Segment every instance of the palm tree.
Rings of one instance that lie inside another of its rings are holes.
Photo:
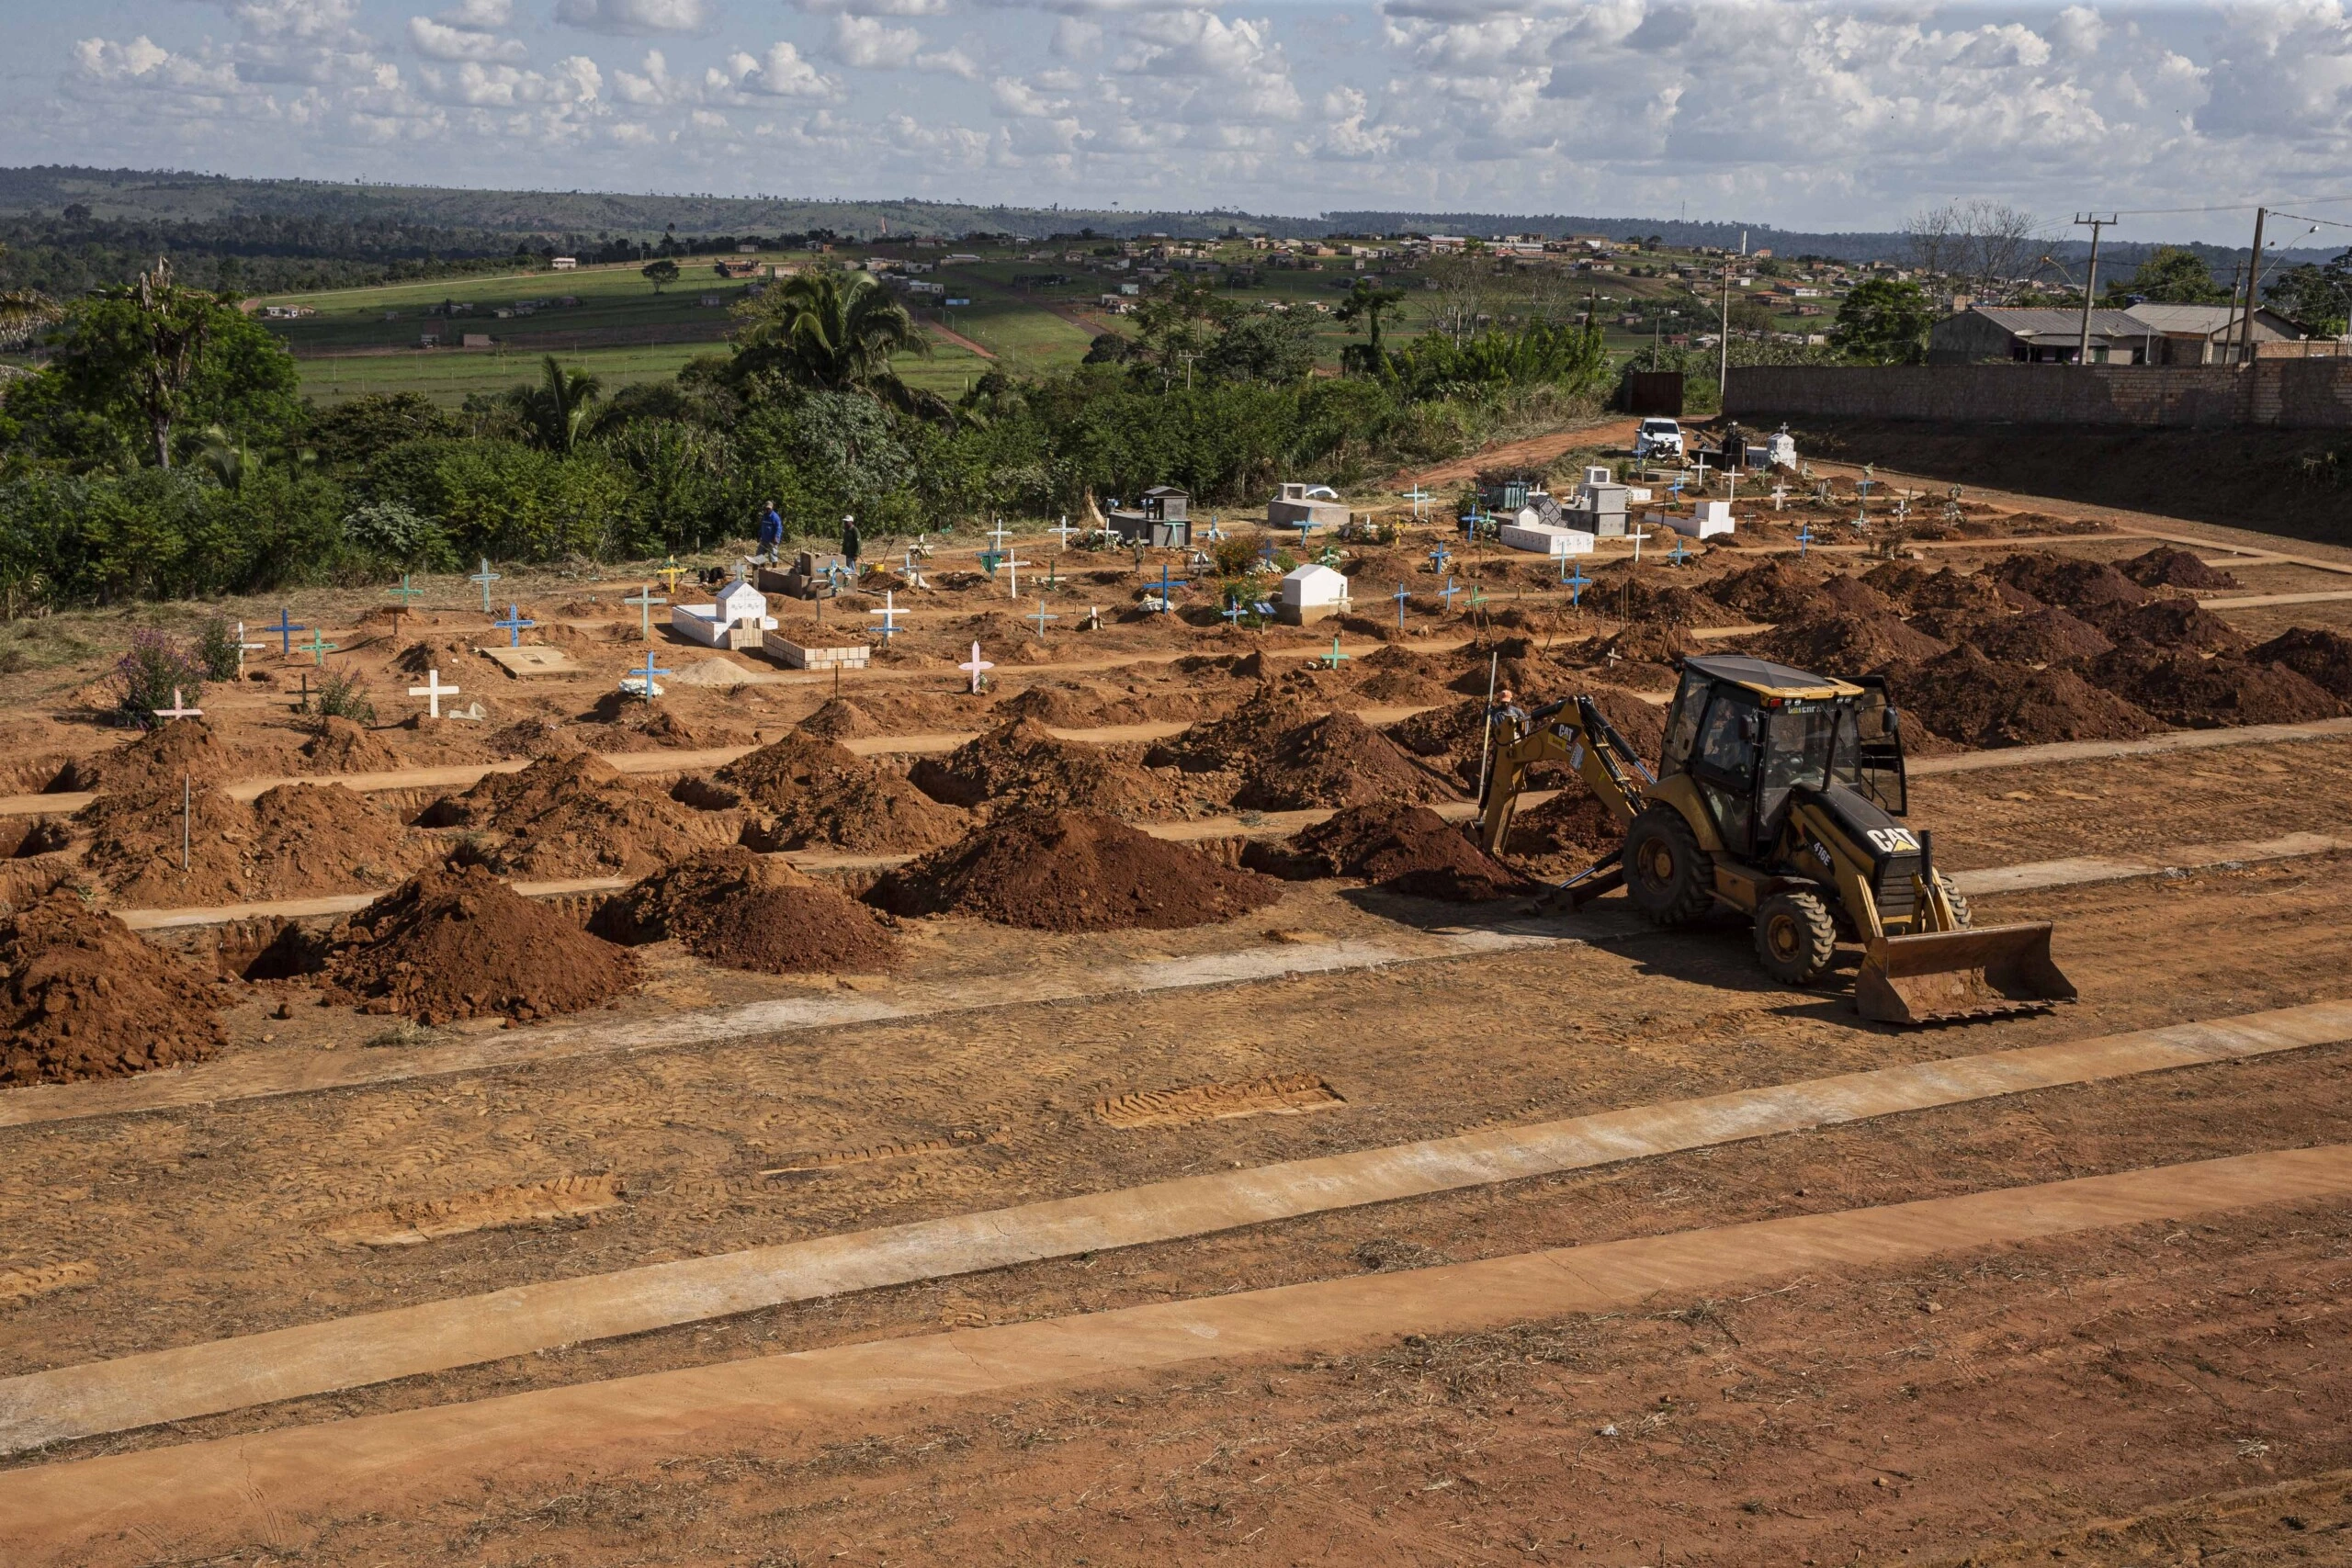
[[[1404,300],[1403,289],[1376,288],[1366,278],[1358,278],[1345,299],[1335,309],[1334,319],[1351,327],[1359,319],[1366,322],[1369,337],[1368,345],[1348,345],[1342,350],[1343,368],[1377,376],[1385,363],[1381,350],[1381,314]]]
[[[738,366],[746,370],[774,369],[794,384],[818,390],[864,393],[905,408],[926,402],[891,370],[892,357],[904,352],[928,357],[931,346],[904,305],[889,294],[871,273],[826,271],[802,273],[786,284],[738,307]]]
[[[528,428],[532,445],[557,454],[570,454],[591,430],[599,411],[595,407],[601,398],[601,387],[596,378],[582,369],[563,367],[552,354],[544,357],[540,382],[515,387],[508,397]]]

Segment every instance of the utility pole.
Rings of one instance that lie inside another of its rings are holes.
[[[2241,364],[2251,366],[2254,355],[2254,315],[2257,301],[2266,209],[2257,207],[2252,250],[2247,268],[2244,315],[2241,326]]]
[[[1728,336],[1728,294],[1731,284],[1731,265],[1727,257],[1723,274],[1721,313],[1719,324],[1719,414],[1722,411],[1722,400],[1727,394]]]
[[[2111,213],[2106,216],[2078,213],[2074,221],[2076,226],[2089,226],[2092,231],[2088,265],[2081,320],[2078,364],[2089,365],[2090,321],[2098,279],[2098,247],[2103,228],[2117,223],[2117,215]]]

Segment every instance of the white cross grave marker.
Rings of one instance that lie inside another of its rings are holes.
[[[1020,559],[1013,556],[1009,556],[1001,564],[1009,570],[1009,597],[1018,598],[1018,570],[1023,567],[1035,564]]]
[[[867,611],[867,615],[882,616],[881,623],[876,629],[887,644],[899,630],[906,629],[895,620],[894,591],[886,589],[886,604],[884,607]]]
[[[956,667],[969,674],[971,694],[977,695],[981,693],[984,672],[996,667],[992,663],[982,659],[979,643],[976,640],[971,646],[971,654],[969,660]]]
[[[173,692],[174,703],[169,709],[158,707],[153,710],[154,716],[166,719],[175,719],[187,717],[200,716],[203,709],[185,706],[180,687],[175,687]]]
[[[409,695],[425,697],[428,701],[428,716],[435,720],[441,719],[440,701],[443,696],[458,694],[459,689],[456,684],[444,685],[439,682],[437,669],[429,669],[427,682],[424,686],[412,686],[407,689]]]
[[[265,648],[266,644],[245,641],[245,624],[240,620],[235,626],[238,680],[245,679],[245,656],[248,651],[258,651]]]

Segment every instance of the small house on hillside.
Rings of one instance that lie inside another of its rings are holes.
[[[711,604],[673,605],[672,628],[689,640],[708,647],[733,649],[757,649],[763,646],[764,633],[775,629],[777,622],[768,615],[765,595],[739,577],[723,585]]]
[[[2088,363],[2121,365],[2202,365],[2236,363],[2243,323],[2243,310],[2233,306],[2159,305],[2144,303],[2123,309],[2093,309],[2088,319]],[[2083,363],[2084,315],[2080,309],[2015,309],[1972,306],[1935,323],[1929,332],[1929,365],[1954,365],[2001,361],[2061,364]],[[2256,344],[2291,340],[2301,336],[2291,321],[2267,310],[2256,310],[2254,327]]]

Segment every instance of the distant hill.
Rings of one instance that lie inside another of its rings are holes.
[[[500,190],[240,178],[179,172],[40,166],[0,169],[0,237],[14,252],[0,274],[16,282],[66,291],[109,278],[141,251],[188,256],[198,281],[231,281],[251,288],[306,288],[480,268],[522,250],[559,249],[585,255],[671,235],[681,242],[829,234],[848,241],[902,235],[1003,234],[1033,239],[1087,231],[1105,238],[1261,234],[1282,238],[1402,231],[1659,237],[1677,245],[1771,248],[1780,255],[1823,254],[1856,262],[1902,259],[1905,237],[1891,231],[1804,232],[1755,223],[1551,214],[1332,211],[1315,218],[1259,215],[1238,210],[1138,211],[993,206],[912,200],[829,201],[641,193]],[[2194,244],[2221,278],[2244,261],[2244,249]],[[2109,243],[2102,258],[2130,267],[2154,244]],[[2075,267],[2086,247],[2072,237],[2051,243],[2048,254]],[[2324,259],[2330,251],[2283,252],[2282,262]],[[218,259],[240,258],[222,274]]]

